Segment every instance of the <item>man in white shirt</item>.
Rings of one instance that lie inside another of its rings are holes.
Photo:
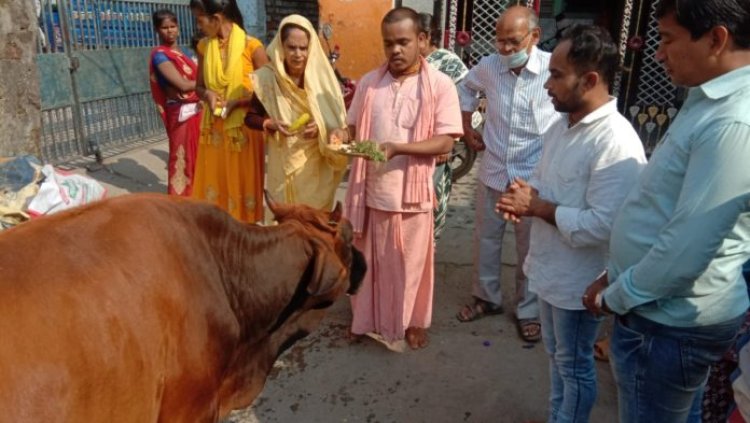
[[[458,85],[465,137],[468,146],[476,150],[483,150],[477,191],[473,285],[473,302],[463,307],[456,317],[465,322],[502,311],[502,299],[500,286],[501,250],[506,222],[494,212],[495,204],[500,195],[516,177],[528,180],[541,155],[542,135],[559,116],[552,105],[543,86],[548,76],[550,54],[537,49],[540,33],[538,19],[533,10],[522,6],[514,6],[507,9],[498,19],[496,27],[496,46],[499,53],[484,57]],[[539,313],[536,296],[527,290],[527,281],[522,269],[528,247],[529,226],[525,221],[515,225],[515,235],[518,263],[516,269],[516,299],[514,303],[520,336],[527,341],[538,341],[540,337]],[[471,116],[479,104],[477,96],[480,92],[486,94],[487,106],[483,136],[471,127]]]
[[[609,88],[619,63],[617,48],[606,31],[596,26],[576,26],[567,31],[552,54],[549,79],[545,85],[556,110],[566,114],[562,120],[555,123],[545,135],[542,157],[530,181],[515,180],[497,203],[498,211],[511,220],[532,220],[530,246],[524,269],[529,279],[530,289],[539,295],[542,337],[550,362],[550,421],[586,422],[596,399],[596,377],[593,348],[601,318],[587,311],[580,300],[589,282],[606,269],[610,231],[617,210],[636,181],[646,161],[642,143],[627,119],[617,112],[616,99],[609,96]]]

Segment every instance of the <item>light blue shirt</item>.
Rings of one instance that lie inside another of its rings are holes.
[[[499,191],[505,191],[509,181],[518,178],[528,181],[541,155],[542,145],[542,135],[560,116],[554,109],[544,85],[549,76],[550,53],[544,52],[534,47],[526,65],[518,75],[511,71],[498,54],[486,56],[475,66],[469,72],[458,86],[459,97],[462,111],[471,112],[477,109],[479,102],[478,93],[482,92],[486,95],[487,103],[483,136],[486,147],[481,163],[479,178],[484,185]]]
[[[655,322],[678,327],[694,327],[721,323],[743,314],[748,308],[747,288],[741,273],[742,264],[750,258],[750,65],[715,78],[690,90],[687,100],[650,160],[634,190],[630,192],[613,225],[610,246],[609,280],[611,284],[603,294],[607,305],[618,314],[633,312]]]

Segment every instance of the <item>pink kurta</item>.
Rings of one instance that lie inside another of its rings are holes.
[[[355,244],[363,253],[368,263],[368,272],[358,293],[352,297],[353,320],[352,332],[356,334],[378,333],[388,342],[403,339],[408,327],[428,328],[431,322],[434,275],[433,227],[432,200],[412,204],[404,202],[404,183],[409,161],[407,156],[398,156],[385,163],[368,162],[366,174],[366,222],[360,238],[355,240]],[[415,127],[422,113],[433,113],[432,135],[453,135],[462,134],[461,114],[455,87],[449,78],[437,72],[428,72],[432,82],[433,110],[422,110],[419,75],[410,76],[401,83],[386,72],[380,79],[377,71],[368,74],[359,83],[357,93],[348,114],[348,123],[355,126],[362,111],[365,94],[371,86],[374,90],[371,108],[372,112],[369,139],[378,142],[413,142],[415,135]]]

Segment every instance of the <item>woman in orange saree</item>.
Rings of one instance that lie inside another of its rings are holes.
[[[234,0],[191,0],[190,7],[199,27],[207,37],[198,42],[199,71],[196,91],[207,107],[202,120],[193,197],[213,203],[225,210],[238,220],[254,223],[263,219],[263,204],[262,197],[264,166],[263,133],[244,127],[244,119],[253,89],[249,74],[269,61],[260,41],[247,35],[242,28],[242,17]]]

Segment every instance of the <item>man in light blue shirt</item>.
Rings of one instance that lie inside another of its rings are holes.
[[[741,274],[741,266],[750,256],[750,60],[750,0],[663,0],[658,10],[661,44],[656,54],[675,84],[692,87],[683,107],[654,153],[638,184],[625,201],[615,220],[611,235],[609,272],[591,285],[582,299],[585,306],[594,313],[613,312],[618,314],[611,342],[611,357],[619,392],[621,422],[671,422],[700,421],[700,403],[703,388],[711,363],[718,360],[730,346],[748,308],[747,288]]]
[[[456,317],[461,321],[471,321],[488,314],[499,313],[502,309],[502,299],[500,286],[501,250],[506,225],[504,220],[494,211],[496,201],[515,178],[528,180],[541,155],[543,134],[559,117],[547,95],[544,84],[548,77],[550,54],[536,48],[540,35],[537,17],[531,9],[521,6],[511,6],[501,15],[496,24],[496,45],[499,53],[485,57],[471,70],[458,87],[467,145],[476,150],[485,150],[480,165],[477,190],[475,240],[474,245],[473,302],[463,307]],[[530,223],[525,221],[515,224],[515,235],[517,254],[515,312],[521,337],[527,341],[538,341],[541,335],[537,297],[529,291],[526,277],[522,270],[528,248]],[[480,92],[486,94],[487,106],[483,135],[476,133],[471,125],[471,115],[478,105]]]

